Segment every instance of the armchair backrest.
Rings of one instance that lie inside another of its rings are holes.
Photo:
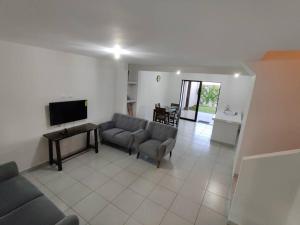
[[[148,126],[147,130],[150,134],[152,139],[155,139],[163,142],[164,141],[168,139],[168,138],[172,138],[176,139],[177,133],[177,128],[167,125],[155,122],[150,122]]]
[[[145,129],[147,124],[147,120],[142,119],[118,113],[115,113],[112,120],[114,121],[115,125],[116,128],[120,128],[128,131],[133,132],[140,129]]]

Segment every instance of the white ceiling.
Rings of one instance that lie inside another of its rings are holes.
[[[258,59],[268,50],[298,49],[300,41],[300,0],[0,0],[0,39],[79,53],[87,55],[102,56],[108,54],[102,51],[102,47],[111,47],[117,42],[132,53],[124,58],[128,63],[151,65],[177,65],[186,66],[209,65],[230,65]]]

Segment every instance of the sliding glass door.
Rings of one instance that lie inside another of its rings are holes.
[[[217,111],[217,108],[221,86],[221,84],[220,83],[210,82],[202,82],[201,89],[199,106],[198,111],[197,121],[209,124],[213,124],[213,119]]]
[[[191,80],[182,80],[180,97],[181,119],[206,123],[211,125],[213,122],[213,118],[217,110],[217,108],[221,86],[221,83],[210,82],[206,82]]]
[[[200,95],[201,85],[201,81],[184,80],[182,81],[180,99],[181,117],[179,118],[193,121],[197,121],[197,113],[199,105]]]

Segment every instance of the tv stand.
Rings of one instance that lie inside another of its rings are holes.
[[[87,123],[82,125],[76,126],[70,128],[45,134],[43,136],[48,139],[49,151],[49,163],[51,166],[54,162],[58,167],[58,171],[62,171],[62,161],[75,155],[86,151],[90,149],[90,148],[94,148],[96,153],[98,153],[98,142],[97,125],[91,123]],[[73,136],[81,134],[86,132],[87,136],[86,146],[85,148],[72,153],[62,157],[61,155],[60,142],[60,141]],[[94,130],[94,136],[95,144],[93,145],[90,144],[90,132]],[[55,143],[56,149],[56,161],[53,157],[53,143]]]
[[[68,129],[66,128],[60,133],[63,134],[67,134],[68,133]]]

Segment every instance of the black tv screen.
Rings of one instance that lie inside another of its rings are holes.
[[[78,100],[74,101],[56,102],[49,103],[50,121],[50,125],[56,125],[74,121],[85,119],[87,118],[87,100]]]

